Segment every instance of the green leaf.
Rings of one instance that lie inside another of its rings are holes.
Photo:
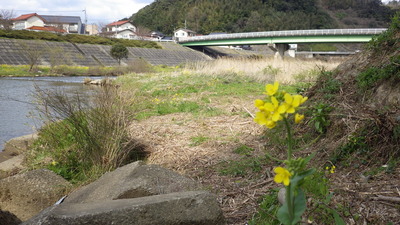
[[[316,152],[313,153],[304,159],[306,165],[316,154]]]
[[[335,193],[331,192],[326,196],[326,198],[324,202],[326,204],[328,204],[333,196],[333,194]]]
[[[283,224],[286,225],[292,225],[289,214],[288,206],[286,202],[285,202],[279,209],[277,213],[278,220]]]
[[[301,220],[301,217],[304,212],[306,209],[306,200],[304,192],[300,189],[298,189],[298,192],[294,200],[294,219],[292,223],[292,224],[296,224],[297,222]]]
[[[335,222],[336,225],[346,225],[346,224],[342,218],[340,216],[335,210],[331,209],[331,211],[333,215]]]
[[[291,189],[294,189],[298,184],[298,183],[306,177],[314,173],[315,171],[315,169],[313,168],[310,169],[305,171],[294,176],[290,181],[291,185]]]
[[[282,207],[280,207],[277,213],[278,220],[285,225],[294,225],[301,220],[301,217],[304,212],[306,208],[306,199],[304,193],[301,189],[297,189],[297,194],[294,198],[294,202],[293,207],[294,207],[293,212],[293,217],[291,220],[290,216],[288,206],[286,202],[284,203]]]

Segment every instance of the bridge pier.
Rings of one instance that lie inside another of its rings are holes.
[[[268,45],[270,48],[271,49],[275,52],[275,58],[278,58],[283,59],[285,51],[286,51],[290,48],[289,44],[281,43],[283,44],[276,44]]]

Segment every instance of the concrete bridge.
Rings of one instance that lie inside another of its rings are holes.
[[[289,44],[310,43],[356,43],[369,42],[373,36],[384,32],[387,28],[371,28],[369,29],[330,29],[308,30],[297,30],[275,31],[259,32],[241,33],[221,34],[187,37],[180,38],[176,41],[183,46],[218,46],[241,45],[271,45],[276,52],[276,55],[283,57],[285,51],[289,49]]]

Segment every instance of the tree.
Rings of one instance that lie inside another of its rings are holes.
[[[16,42],[22,47],[18,50],[28,59],[29,67],[29,71],[32,71],[34,66],[38,64],[42,58],[45,52],[48,47],[44,41],[21,40],[20,40]]]
[[[144,40],[146,38],[144,37],[150,36],[151,32],[150,29],[147,28],[142,26],[137,26],[136,29],[135,35],[136,34],[138,39],[140,40]]]
[[[122,44],[118,43],[114,45],[113,45],[110,52],[111,56],[118,61],[119,65],[121,64],[121,60],[124,58],[128,58],[128,49]]]
[[[13,10],[6,10],[2,9],[4,10],[0,10],[0,29],[10,30],[12,27],[13,23],[11,19],[15,17],[15,14]]]

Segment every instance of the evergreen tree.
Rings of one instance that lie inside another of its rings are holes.
[[[111,56],[118,61],[119,65],[121,64],[121,60],[124,58],[128,58],[128,49],[122,44],[118,43],[114,45],[113,45],[110,51]]]

